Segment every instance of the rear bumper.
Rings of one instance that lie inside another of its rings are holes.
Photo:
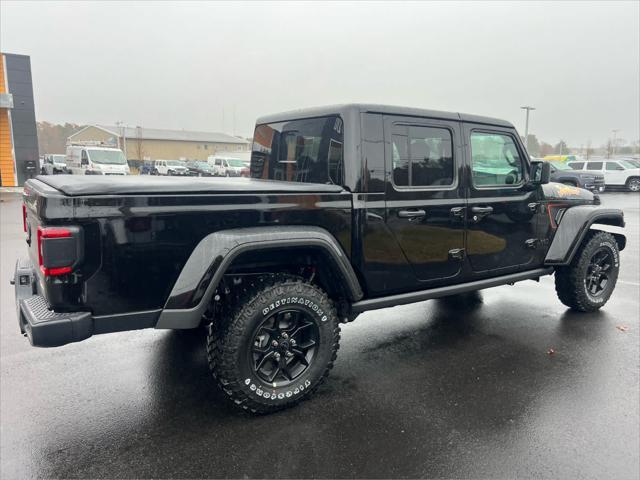
[[[90,312],[68,312],[62,313],[53,311],[50,307],[45,298],[36,294],[32,263],[27,259],[19,259],[14,272],[15,296],[19,326],[21,333],[25,335],[33,346],[44,347],[54,347],[80,341],[90,337],[93,333],[93,319]]]

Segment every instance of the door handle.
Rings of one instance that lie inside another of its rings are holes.
[[[462,218],[464,217],[465,211],[465,207],[452,207],[450,211],[453,217]]]
[[[426,211],[424,210],[402,210],[398,211],[398,217],[412,219],[424,217],[426,216]]]
[[[475,214],[486,215],[490,215],[493,211],[493,207],[489,206],[485,207],[472,207],[471,211]]]

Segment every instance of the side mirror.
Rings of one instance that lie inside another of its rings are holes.
[[[550,180],[550,169],[551,165],[545,161],[534,161],[531,163],[530,180],[531,185],[539,185],[548,184]]]

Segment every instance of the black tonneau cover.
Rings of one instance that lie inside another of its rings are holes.
[[[338,193],[344,190],[340,185],[291,182],[228,177],[168,177],[140,175],[122,176],[78,175],[49,175],[36,177],[36,179],[58,190],[68,196],[121,195],[179,194],[238,193]]]

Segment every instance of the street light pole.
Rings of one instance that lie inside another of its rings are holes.
[[[535,110],[535,107],[527,106],[523,106],[519,108],[526,110],[525,132],[525,146],[527,150],[528,153],[529,149],[529,144],[528,146],[529,140],[528,136],[529,122],[529,114],[531,110]]]

